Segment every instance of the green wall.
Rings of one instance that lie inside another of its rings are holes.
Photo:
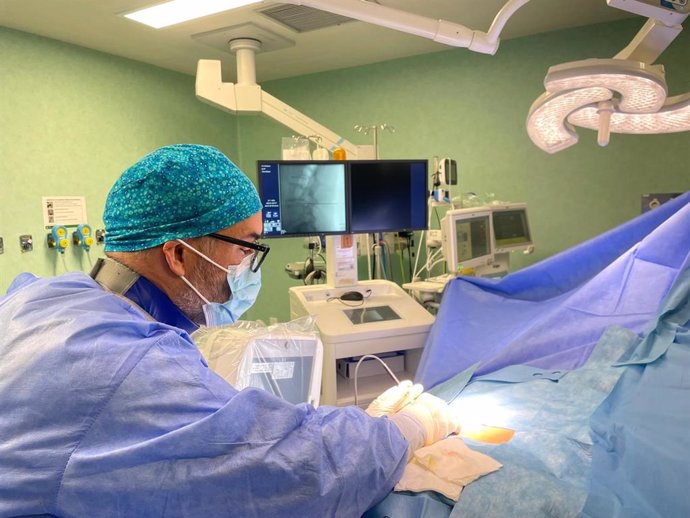
[[[608,148],[598,148],[594,131],[578,130],[580,143],[552,156],[536,148],[526,135],[525,120],[531,103],[543,92],[543,79],[550,65],[594,57],[612,57],[628,43],[643,23],[639,19],[555,32],[503,42],[494,57],[459,49],[354,68],[264,83],[262,88],[356,144],[371,144],[371,138],[354,132],[353,124],[387,123],[396,127],[396,133],[380,135],[380,158],[427,158],[448,156],[458,160],[461,192],[493,193],[498,200],[528,202],[536,249],[532,256],[512,255],[512,265],[515,270],[550,256],[632,218],[640,213],[640,194],[689,190],[689,133],[652,136],[613,135]],[[0,293],[18,272],[28,270],[44,276],[63,271],[54,254],[46,249],[39,202],[42,195],[86,195],[90,224],[100,228],[100,214],[107,190],[122,169],[153,148],[173,142],[197,142],[219,146],[254,179],[257,159],[280,159],[280,138],[293,132],[263,117],[236,117],[204,105],[194,98],[194,78],[108,55],[0,28],[0,236],[5,238],[5,254],[0,256]],[[257,304],[246,317],[289,319],[288,287],[301,284],[283,273],[285,263],[306,258],[301,238],[270,241],[272,249],[263,272],[263,289]],[[671,96],[690,90],[690,34],[685,32],[662,54]],[[16,238],[25,232],[35,235],[35,252],[20,255]],[[67,262],[69,269],[87,268],[79,253],[68,249]]]
[[[194,96],[194,78],[136,62],[0,27],[0,189],[0,236],[4,238],[5,253],[0,256],[0,294],[4,292],[15,275],[25,270],[46,276],[64,272],[64,266],[57,253],[47,248],[41,208],[41,196],[85,196],[89,222],[94,229],[103,228],[101,214],[108,189],[123,170],[145,154],[165,144],[191,142],[215,145],[231,156],[237,153],[237,118],[199,102]],[[76,247],[70,247],[63,256],[68,270],[89,270],[88,258]],[[18,236],[29,233],[34,239],[34,252],[20,253]],[[92,262],[102,253],[102,245],[91,250]]]

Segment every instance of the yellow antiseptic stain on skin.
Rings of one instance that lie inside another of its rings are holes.
[[[509,442],[514,435],[515,431],[509,428],[497,427],[480,424],[477,425],[463,426],[460,436],[466,438],[479,442],[491,444],[501,444]]]

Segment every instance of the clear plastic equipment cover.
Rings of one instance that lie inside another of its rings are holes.
[[[313,317],[309,316],[288,322],[267,326],[260,322],[250,321],[241,321],[230,326],[204,327],[195,332],[192,337],[211,369],[239,390],[249,387],[261,388],[295,404],[306,402],[318,407],[321,381],[323,347]]]

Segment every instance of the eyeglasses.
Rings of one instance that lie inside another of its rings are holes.
[[[252,249],[254,252],[250,267],[253,272],[257,272],[271,248],[267,245],[263,245],[255,242],[254,243],[223,235],[215,233],[208,234],[208,236],[219,240],[240,246]]]

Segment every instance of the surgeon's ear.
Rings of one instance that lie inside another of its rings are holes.
[[[162,247],[163,255],[168,266],[172,273],[178,276],[186,275],[186,270],[185,265],[189,266],[185,261],[190,256],[184,252],[187,252],[186,247],[178,241],[166,241]]]

